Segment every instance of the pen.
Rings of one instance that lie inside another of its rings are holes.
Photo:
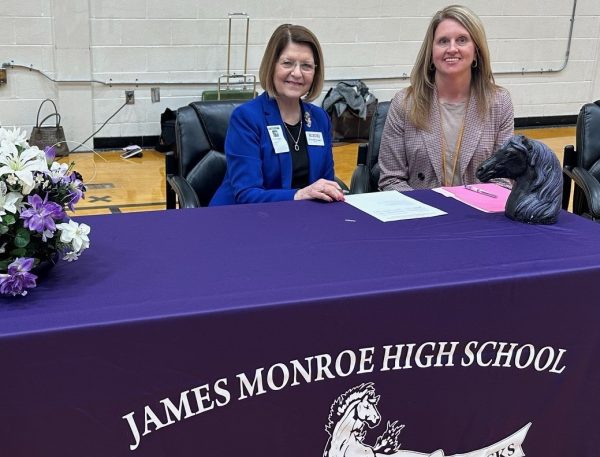
[[[486,191],[477,187],[465,184],[464,187],[465,189],[484,195],[493,198],[497,198],[497,195],[494,194]]]

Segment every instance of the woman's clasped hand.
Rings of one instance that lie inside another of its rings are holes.
[[[324,179],[319,179],[317,182],[298,190],[294,196],[294,200],[299,200],[314,199],[323,200],[328,202],[339,201],[344,201],[344,192],[336,182]]]

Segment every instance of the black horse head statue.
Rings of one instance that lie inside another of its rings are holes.
[[[558,214],[561,208],[562,188],[562,171],[559,161],[551,149],[543,143],[520,135],[514,135],[504,145],[489,158],[481,164],[476,173],[477,178],[482,182],[486,182],[494,178],[508,178],[515,181],[505,207],[505,215],[514,220],[535,224],[552,224],[556,222]]]

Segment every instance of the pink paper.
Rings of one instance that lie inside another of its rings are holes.
[[[477,183],[469,187],[480,189],[491,194],[496,195],[496,198],[491,197],[473,190],[468,189],[463,186],[443,187],[444,190],[452,194],[458,200],[472,207],[485,212],[502,212],[505,210],[506,202],[511,191],[503,187],[493,183]]]

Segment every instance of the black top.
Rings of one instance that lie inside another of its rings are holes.
[[[309,161],[307,149],[307,143],[306,136],[303,131],[301,121],[294,125],[285,124],[287,141],[290,149],[292,161],[292,180],[291,187],[295,189],[305,187],[309,185]],[[295,150],[295,140],[298,139],[298,151]]]

